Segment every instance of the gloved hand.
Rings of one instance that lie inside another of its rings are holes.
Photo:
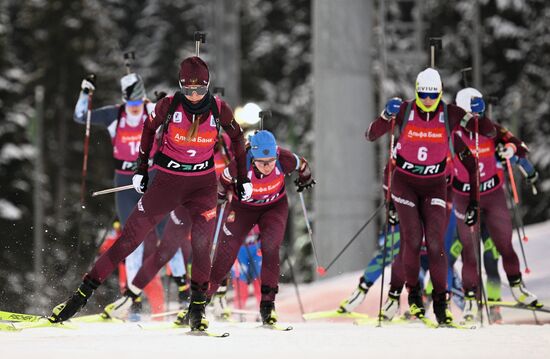
[[[237,194],[241,200],[247,200],[251,198],[253,188],[251,183],[249,179],[247,178],[241,178],[237,180],[236,186],[236,190]]]
[[[298,177],[294,182],[297,187],[297,192],[301,192],[305,189],[313,188],[316,183],[316,182],[310,175],[308,179],[303,179],[305,178]]]
[[[485,104],[484,100],[480,97],[476,97],[472,98],[470,103],[471,111],[472,113],[476,113],[480,114],[484,112],[485,110]]]
[[[148,176],[147,172],[144,174],[137,174],[139,173],[134,174],[132,179],[132,183],[135,189],[138,193],[143,194],[147,189],[148,180]]]
[[[393,201],[390,201],[388,211],[388,223],[391,225],[395,225],[399,224],[399,219],[398,214]]]
[[[87,93],[92,92],[95,90],[95,76],[93,75],[89,75],[89,76],[82,80],[81,87],[82,91],[87,94]]]
[[[516,146],[512,143],[507,143],[503,146],[500,146],[498,150],[498,156],[500,160],[506,162],[504,161],[509,160],[515,155],[516,151]]]
[[[389,121],[392,118],[396,116],[399,111],[402,101],[400,98],[395,97],[388,100],[388,101],[385,106],[384,110],[382,114],[382,118]]]
[[[132,183],[135,189],[138,193],[143,194],[147,190],[148,178],[148,160],[143,160],[142,157],[138,157],[137,163],[137,167],[135,171],[132,179]]]
[[[470,200],[470,202],[467,207],[464,220],[466,225],[471,226],[475,225],[477,223],[478,219],[478,215],[479,209],[478,204],[476,200]]]

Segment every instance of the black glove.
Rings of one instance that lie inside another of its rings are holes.
[[[301,192],[305,189],[309,189],[313,187],[316,183],[316,182],[311,176],[307,179],[305,179],[298,177],[294,182],[297,187],[297,192]]]
[[[399,224],[399,219],[397,211],[393,202],[394,201],[390,201],[389,203],[388,210],[388,223],[391,225],[395,225]]]
[[[470,202],[466,210],[465,217],[464,221],[466,225],[471,226],[475,225],[477,223],[478,219],[478,215],[479,209],[478,204],[476,200],[470,200]]]
[[[89,92],[93,92],[95,89],[96,83],[95,85],[96,78],[94,74],[91,74],[86,77],[86,78],[82,80],[81,87],[83,93],[88,94]]]
[[[144,160],[140,157],[138,157],[136,170],[134,171],[134,175],[132,179],[132,184],[133,182],[134,187],[138,193],[143,193],[147,190],[148,178],[148,160]]]
[[[236,188],[236,192],[240,199],[242,200],[246,200],[250,198],[252,194],[252,185],[250,181],[246,176],[245,178],[241,178],[237,179]]]

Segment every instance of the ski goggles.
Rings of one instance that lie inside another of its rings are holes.
[[[420,99],[424,99],[429,98],[433,100],[437,99],[439,97],[440,93],[426,92],[417,92],[418,96]]]
[[[260,165],[267,166],[273,164],[276,160],[276,158],[270,158],[272,159],[264,160],[258,160],[254,159],[253,161],[256,165]]]
[[[141,100],[127,101],[126,100],[126,105],[129,106],[137,106],[142,105],[144,101],[140,99]]]
[[[194,92],[195,93],[200,96],[205,95],[208,91],[208,86],[182,86],[181,89],[182,93],[186,96],[192,96]]]

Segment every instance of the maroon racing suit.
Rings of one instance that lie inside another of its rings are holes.
[[[233,199],[229,206],[227,219],[221,231],[214,258],[207,297],[211,297],[229,272],[248,233],[257,223],[261,234],[262,264],[261,268],[262,302],[274,301],[278,288],[280,268],[279,249],[284,237],[288,214],[288,202],[285,187],[285,176],[299,169],[300,179],[304,182],[310,179],[311,174],[306,161],[286,149],[279,149],[277,164],[269,175],[262,175],[249,158],[248,167],[249,165],[248,176],[253,185],[253,195],[248,201],[241,201],[237,198]],[[221,182],[225,190],[231,189],[236,173],[236,166],[233,160],[222,174]]]
[[[474,124],[462,109],[453,105],[448,105],[441,101],[434,112],[425,112],[418,108],[414,102],[403,102],[394,122],[401,130],[392,155],[396,162],[391,185],[391,195],[398,213],[401,226],[400,229],[402,237],[400,250],[402,254],[406,283],[409,289],[418,288],[418,276],[420,268],[420,252],[423,238],[425,238],[428,254],[430,274],[434,288],[433,299],[439,301],[444,298],[447,288],[446,284],[447,262],[444,252],[444,237],[447,219],[446,192],[446,166],[451,130],[462,125],[473,128]],[[367,140],[374,141],[392,128],[391,122],[380,115],[369,127],[366,134]],[[494,133],[494,127],[489,119],[479,120],[480,132],[490,135]]]
[[[189,212],[192,224],[191,234],[194,262],[192,274],[192,292],[203,293],[207,290],[210,273],[210,253],[216,215],[217,189],[216,176],[214,170],[213,152],[218,136],[218,125],[222,127],[231,139],[233,153],[235,154],[239,178],[245,178],[246,174],[243,131],[233,118],[232,110],[224,101],[213,97],[208,93],[199,104],[191,106],[183,100],[176,101],[174,107],[172,100],[181,98],[179,94],[164,98],[156,104],[155,110],[145,124],[141,140],[140,157],[140,166],[148,167],[146,160],[152,147],[157,129],[162,126],[159,150],[155,156],[154,165],[159,170],[150,187],[139,201],[131,214],[120,238],[111,248],[100,257],[85,278],[102,283],[115,268],[117,264],[137,247],[143,240],[146,234],[168,213],[182,204]],[[188,137],[193,128],[197,132]]]
[[[155,276],[158,272],[176,253],[178,249],[182,249],[184,261],[186,265],[191,263],[192,253],[192,242],[189,238],[192,224],[189,212],[184,206],[177,206],[179,207],[170,212],[167,223],[164,230],[162,240],[154,252],[143,261],[142,267],[136,276],[132,284],[142,290]],[[229,161],[230,152],[226,145],[231,141],[225,132],[219,139],[215,147],[214,160],[215,172],[218,179],[225,168]]]
[[[496,123],[497,136],[490,138],[480,135],[478,140],[479,152],[479,185],[477,189],[479,193],[479,207],[488,231],[498,251],[502,256],[504,269],[510,282],[513,282],[521,278],[519,259],[512,246],[512,223],[503,187],[504,177],[500,163],[495,158],[495,146],[499,143],[513,143],[516,147],[516,156],[525,157],[527,150],[522,144],[522,142]],[[453,181],[454,201],[459,237],[463,247],[462,252],[462,279],[465,292],[471,291],[476,292],[479,283],[478,270],[476,257],[478,234],[472,231],[473,227],[468,227],[464,221],[465,215],[469,202],[478,198],[474,191],[469,190],[475,185],[475,180],[470,180],[475,174],[472,170],[472,163],[463,163],[460,158],[463,152],[457,149],[457,155],[454,160],[455,175]],[[469,153],[475,152],[476,146],[474,133],[459,129],[454,131],[455,144],[459,144],[459,138],[468,146]],[[475,172],[475,161],[473,167]]]

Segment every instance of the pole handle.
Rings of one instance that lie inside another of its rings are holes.
[[[135,59],[135,52],[133,51],[128,51],[123,54],[124,62],[127,71],[127,75],[131,73],[131,66],[133,62]]]
[[[204,32],[196,31],[195,33],[194,31],[195,50],[195,54],[198,58],[200,55],[200,45],[201,43],[205,43],[206,39],[206,33]]]

